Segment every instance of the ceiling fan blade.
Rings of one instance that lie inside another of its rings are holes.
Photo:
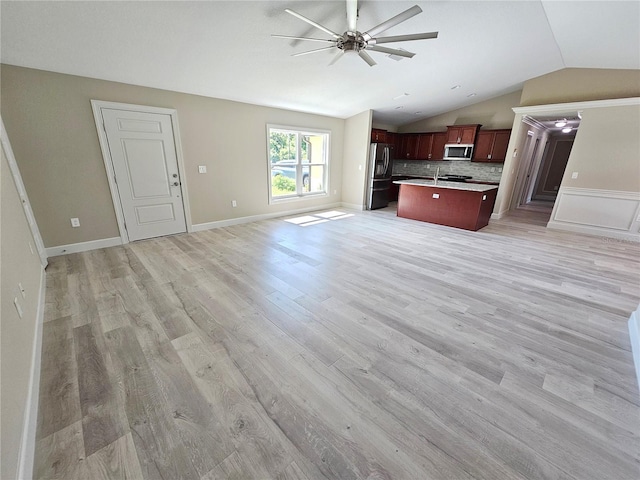
[[[286,12],[292,15],[321,30],[337,39],[342,37],[342,36],[315,22],[300,14],[289,9],[285,9],[285,13]]]
[[[335,43],[335,40],[327,39],[321,39],[306,37],[289,36],[285,35],[280,35],[272,34],[271,36],[275,38],[279,38],[297,40],[303,40],[321,42],[328,42]]]
[[[418,40],[429,39],[434,39],[438,37],[438,32],[428,32],[430,33],[413,34],[384,37],[375,38],[368,41],[374,44],[387,43],[397,42]]]
[[[414,5],[414,6],[403,12],[391,18],[367,31],[363,33],[365,40],[367,40],[388,29],[398,24],[403,22],[416,15],[422,12],[422,10],[418,5]]]
[[[344,56],[345,52],[344,51],[340,51],[339,53],[335,55],[335,56],[332,60],[328,65],[328,66],[332,66],[333,65]]]
[[[367,45],[366,49],[383,53],[405,57],[412,58],[416,54],[409,52],[402,50],[390,48],[374,45]]]
[[[333,49],[336,46],[328,46],[330,47],[325,47],[308,51],[297,53],[290,56],[296,57],[319,52]]]
[[[357,15],[358,17],[357,10],[358,12],[357,4],[357,0],[346,0],[347,20],[348,30],[352,32],[357,32]]]
[[[376,63],[371,56],[367,54],[364,50],[360,50],[358,53],[359,56],[367,63],[372,67],[372,66],[376,65]]]

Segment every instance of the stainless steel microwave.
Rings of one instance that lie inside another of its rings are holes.
[[[473,152],[473,144],[445,144],[444,160],[471,160]]]

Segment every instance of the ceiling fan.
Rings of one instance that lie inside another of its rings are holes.
[[[439,32],[434,32],[382,37],[375,36],[397,25],[422,12],[421,8],[417,4],[365,32],[357,32],[358,4],[357,0],[346,0],[346,8],[348,29],[343,34],[339,34],[312,20],[290,9],[284,10],[288,13],[313,26],[333,37],[332,39],[326,39],[280,35],[272,35],[272,37],[330,43],[331,45],[321,48],[294,54],[291,56],[300,56],[330,50],[337,48],[338,52],[329,65],[336,63],[345,53],[350,52],[356,53],[370,66],[376,65],[375,61],[365,50],[412,58],[415,54],[404,50],[380,46],[379,44],[437,38]]]

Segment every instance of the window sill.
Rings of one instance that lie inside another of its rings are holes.
[[[299,201],[303,201],[311,199],[316,199],[320,197],[328,197],[329,195],[325,192],[319,192],[317,193],[308,193],[303,195],[299,195],[289,196],[278,198],[270,198],[269,204],[271,205],[275,204],[296,202]]]

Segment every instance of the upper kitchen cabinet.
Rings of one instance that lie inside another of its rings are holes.
[[[391,132],[387,131],[386,134],[386,143],[393,145],[394,149],[394,158],[397,157],[399,150],[399,141],[398,134],[394,132]]]
[[[467,144],[471,145],[475,143],[476,135],[481,125],[477,124],[471,125],[463,125],[447,126],[447,133],[446,144]]]
[[[444,156],[445,145],[447,142],[447,132],[438,132],[433,134],[433,139],[431,149],[431,155],[428,159],[437,160],[442,160]]]
[[[371,132],[371,142],[374,143],[386,143],[387,141],[387,132],[386,130],[378,129],[372,129]]]
[[[475,149],[472,160],[476,162],[483,162],[502,163],[505,161],[511,130],[507,129],[501,129],[499,130],[480,130],[477,135]]]
[[[437,132],[433,133],[424,133],[418,134],[417,159],[422,160],[442,160],[444,155],[444,147],[446,143],[446,138],[447,136],[446,132]]]
[[[409,134],[401,134],[400,146],[400,150],[399,154],[397,158],[400,159],[414,160],[418,159],[418,152],[419,134],[407,133]]]

